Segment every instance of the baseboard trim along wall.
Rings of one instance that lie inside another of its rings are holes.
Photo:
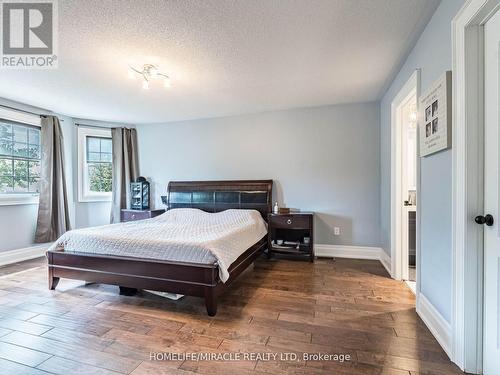
[[[392,277],[391,268],[391,259],[389,255],[382,249],[379,250],[381,250],[380,255],[380,261],[390,276]]]
[[[451,324],[447,322],[427,298],[421,293],[420,293],[417,299],[416,311],[448,356],[451,358],[451,353],[452,333]]]
[[[46,244],[35,245],[30,247],[13,250],[8,251],[0,252],[0,266],[6,265],[32,259],[43,256],[51,244],[48,243]]]
[[[389,257],[382,248],[378,247],[354,246],[317,244],[314,247],[316,256],[321,257],[333,257],[357,259],[368,259],[381,261],[380,262],[391,276],[391,261]]]

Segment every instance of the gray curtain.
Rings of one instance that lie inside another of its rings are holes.
[[[41,171],[40,184],[39,205],[37,223],[35,238],[35,243],[43,243],[55,241],[59,237],[65,232],[71,229],[68,208],[67,191],[65,178],[64,157],[64,143],[60,123],[58,118],[54,116],[47,116],[41,118]]]
[[[113,165],[113,175],[112,179],[113,183],[112,196],[111,219],[111,223],[116,223],[120,222],[120,215],[121,209],[130,207],[130,183],[136,180],[139,175],[137,144],[137,134],[135,129],[121,128],[112,128]]]

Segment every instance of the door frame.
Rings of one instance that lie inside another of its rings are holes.
[[[413,94],[416,96],[418,114],[418,99],[420,95],[420,69],[416,69],[391,103],[391,277],[397,280],[402,280],[403,257],[402,250],[402,222],[403,218],[402,211],[403,196],[402,171],[402,130],[399,109],[404,102]],[[416,227],[416,295],[418,300],[420,288],[420,243],[419,239],[420,219],[419,211],[417,208]],[[417,178],[416,182],[417,196],[417,204],[418,206],[420,187],[420,159],[417,154],[417,163],[416,168]],[[417,130],[417,143],[416,147],[417,153],[419,148],[419,135]]]
[[[471,373],[482,373],[483,298],[483,228],[474,223],[473,218],[477,215],[483,213],[484,185],[484,96],[484,25],[494,12],[500,8],[500,0],[468,0],[452,21],[453,106],[453,145],[452,158],[453,180],[452,236],[453,240],[452,289],[452,341],[451,358],[461,369]]]

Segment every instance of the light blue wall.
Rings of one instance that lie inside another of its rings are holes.
[[[151,179],[156,193],[156,207],[162,207],[158,197],[165,192],[169,180],[222,179],[250,179],[271,178],[275,180],[275,198],[288,206],[317,212],[316,229],[316,242],[326,244],[380,246],[380,203],[380,172],[379,143],[373,141],[380,138],[380,108],[378,103],[332,106],[183,122],[138,126],[139,150],[141,173]],[[67,178],[72,227],[85,227],[109,223],[109,202],[81,203],[77,201],[77,122],[101,126],[111,126],[107,124],[61,117],[65,143]],[[32,246],[38,205],[21,206],[0,206],[0,251]],[[38,112],[45,111],[0,99],[0,103]],[[333,236],[334,226],[341,227],[341,236]]]
[[[421,189],[417,207],[421,213],[421,291],[449,323],[451,318],[452,235],[452,174],[452,154],[450,149],[421,159]],[[421,68],[421,87],[424,92],[445,70],[451,70],[451,21],[463,4],[464,0],[443,0],[430,21],[396,77],[384,95],[381,104],[381,214],[382,244],[385,251],[390,255],[390,183],[391,115],[391,102],[416,69]]]
[[[316,243],[327,244],[380,246],[379,205],[380,190],[379,129],[379,102],[362,104],[333,106],[292,110],[201,120],[137,126],[141,173],[152,181],[156,199],[156,206],[161,208],[160,195],[165,193],[169,180],[265,179],[270,178],[275,180],[275,194],[280,203],[284,203],[288,206],[316,212]],[[341,236],[333,236],[333,229],[336,225],[341,228]]]

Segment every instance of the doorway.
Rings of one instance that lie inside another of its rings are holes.
[[[391,227],[391,265],[392,277],[398,280],[404,280],[416,295],[418,290],[418,266],[419,262],[418,251],[418,218],[417,205],[419,173],[419,164],[417,156],[418,145],[417,128],[417,116],[418,110],[417,106],[419,90],[419,72],[417,69],[392,102],[391,107]]]
[[[499,111],[500,89],[499,79],[500,59],[500,11],[497,11],[485,24],[484,31],[485,51],[485,71],[484,76],[485,80],[484,121],[484,211],[475,217],[475,222],[483,227],[484,245],[484,316],[483,329],[484,334],[483,349],[483,370],[485,375],[498,373],[500,366],[500,325],[499,321],[500,311],[500,228],[498,224],[499,205],[500,201],[499,176],[500,160],[499,155],[500,138]]]
[[[469,0],[462,8],[452,22],[453,30],[453,234],[453,258],[452,349],[451,358],[462,369],[469,373],[497,374],[500,367],[500,324],[498,318],[500,311],[500,233],[498,222],[500,192],[499,187],[500,162],[499,151],[499,113],[500,23],[500,0]]]
[[[401,207],[402,212],[401,239],[402,237],[401,250],[402,270],[401,277],[407,284],[414,293],[416,293],[416,215],[417,211],[416,192],[416,185],[417,150],[416,146],[417,138],[417,106],[416,87],[400,106],[400,123],[402,140],[401,155],[402,161],[401,180],[403,200]]]

